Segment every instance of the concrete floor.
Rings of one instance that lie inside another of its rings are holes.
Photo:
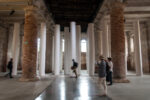
[[[98,78],[96,77],[88,78],[90,77],[81,77],[76,80],[77,79],[66,77],[60,77],[55,80],[42,94],[38,96],[35,100],[150,100],[150,92],[149,94],[150,88],[150,77],[148,74],[146,77],[146,75],[142,77],[132,76],[128,76],[128,78],[130,81],[130,83],[115,83],[111,86],[108,86],[108,96],[106,97],[102,97],[98,95],[101,94],[101,90],[98,87]]]
[[[0,100],[150,100],[150,75],[145,75],[142,77],[138,77],[134,75],[129,75],[128,78],[130,81],[130,83],[115,83],[111,86],[108,86],[108,97],[101,97],[98,95],[102,92],[101,91],[98,87],[98,78],[96,77],[89,78],[88,76],[83,76],[77,79],[68,77],[60,76],[55,79],[52,75],[48,76],[44,78],[40,81],[34,82],[20,82],[18,81],[18,77],[11,79],[3,77],[0,74]]]
[[[55,78],[51,75],[48,75],[40,80],[41,81],[33,82],[19,82],[19,76],[15,77],[11,79],[9,77],[5,78],[7,77],[4,77],[4,74],[0,74],[0,100],[34,100],[34,98],[35,98],[42,92],[51,84],[54,79]]]

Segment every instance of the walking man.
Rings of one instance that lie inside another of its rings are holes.
[[[10,78],[13,78],[12,75],[13,64],[13,60],[12,57],[8,63],[7,68],[9,69],[9,73],[8,73]]]
[[[104,89],[104,93],[100,96],[107,96],[107,91],[106,78],[106,63],[103,56],[100,56],[99,59],[100,61],[97,63],[99,68],[98,74],[99,76],[100,87],[103,87]]]
[[[77,74],[76,70],[78,66],[78,63],[74,61],[76,60],[72,59],[73,63],[73,66],[70,68],[72,69],[74,74],[75,74],[76,78],[78,77]]]

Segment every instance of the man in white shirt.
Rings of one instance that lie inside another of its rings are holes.
[[[113,65],[112,58],[110,57],[108,57],[108,61],[109,71],[109,78],[110,84],[108,85],[112,85],[112,77],[113,69]]]

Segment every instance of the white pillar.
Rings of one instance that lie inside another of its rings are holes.
[[[111,57],[111,34],[110,25],[108,25],[108,57]]]
[[[98,31],[98,42],[97,40],[98,44],[98,51],[99,49],[98,53],[99,55],[98,56],[102,55],[102,46],[103,48],[102,43],[102,34],[103,32],[102,31]]]
[[[125,65],[126,73],[125,73],[127,76],[127,62],[128,50],[127,37],[126,32],[125,35]]]
[[[18,23],[14,23],[14,27],[13,36],[12,47],[12,51],[13,65],[13,73],[11,74],[16,75],[17,75],[17,70],[19,58],[19,54],[20,44],[20,24]]]
[[[70,42],[71,42],[70,39],[69,27],[65,27],[64,29],[64,33],[65,45],[64,58],[64,74],[68,75],[70,73],[69,69],[70,70],[71,64],[71,60],[70,53],[71,55],[69,48],[70,50],[70,45],[71,47]]]
[[[106,59],[109,55],[109,52],[108,47],[109,49],[108,45],[109,47],[108,42],[108,28],[107,21],[104,21],[103,29],[102,38],[102,42],[103,46],[102,44],[103,48],[102,46],[103,51],[102,49],[103,53],[103,55]]]
[[[55,25],[55,64],[54,68],[55,66],[54,70],[55,68],[54,73],[55,75],[59,75],[60,73],[60,25]]]
[[[76,57],[78,64],[78,69],[77,70],[78,74],[80,74],[81,68],[81,27],[82,26],[78,25],[76,27],[76,49],[77,53],[76,51],[77,55],[76,53],[77,57],[77,59]]]
[[[94,35],[94,24],[93,23],[89,23],[88,26],[87,39],[88,37],[87,42],[88,42],[87,45],[88,48],[87,52],[88,50],[87,54],[88,52],[87,57],[88,59],[87,60],[88,64],[87,62],[87,66],[89,74],[90,75],[92,75],[90,76],[94,75],[95,69],[95,48]]]
[[[134,45],[135,49],[134,47],[135,53],[135,59],[136,71],[136,75],[141,76],[143,75],[143,71],[142,67],[143,69],[142,64],[142,58],[141,45],[140,31],[140,25],[139,20],[135,22],[134,23],[134,28],[135,32],[134,37]]]
[[[54,73],[55,67],[55,35],[54,37],[53,35],[52,40],[53,38],[52,43],[53,41],[52,46],[52,73]]]
[[[63,66],[63,56],[62,47],[63,41],[62,43],[63,36],[63,32],[59,32],[61,33],[60,36],[60,72],[62,72]]]
[[[76,23],[75,22],[71,22],[70,26],[71,30],[70,28],[71,34],[71,54],[72,60],[73,58],[76,62]]]
[[[40,61],[39,72],[40,76],[45,76],[45,61],[46,47],[46,24],[45,23],[41,23],[40,37]]]

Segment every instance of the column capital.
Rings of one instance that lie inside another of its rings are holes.
[[[111,8],[124,8],[125,6],[126,5],[122,2],[121,1],[123,0],[112,0],[111,4]]]
[[[29,5],[25,7],[24,10],[25,12],[32,11],[32,12],[37,10],[38,8],[36,6],[32,5]]]

